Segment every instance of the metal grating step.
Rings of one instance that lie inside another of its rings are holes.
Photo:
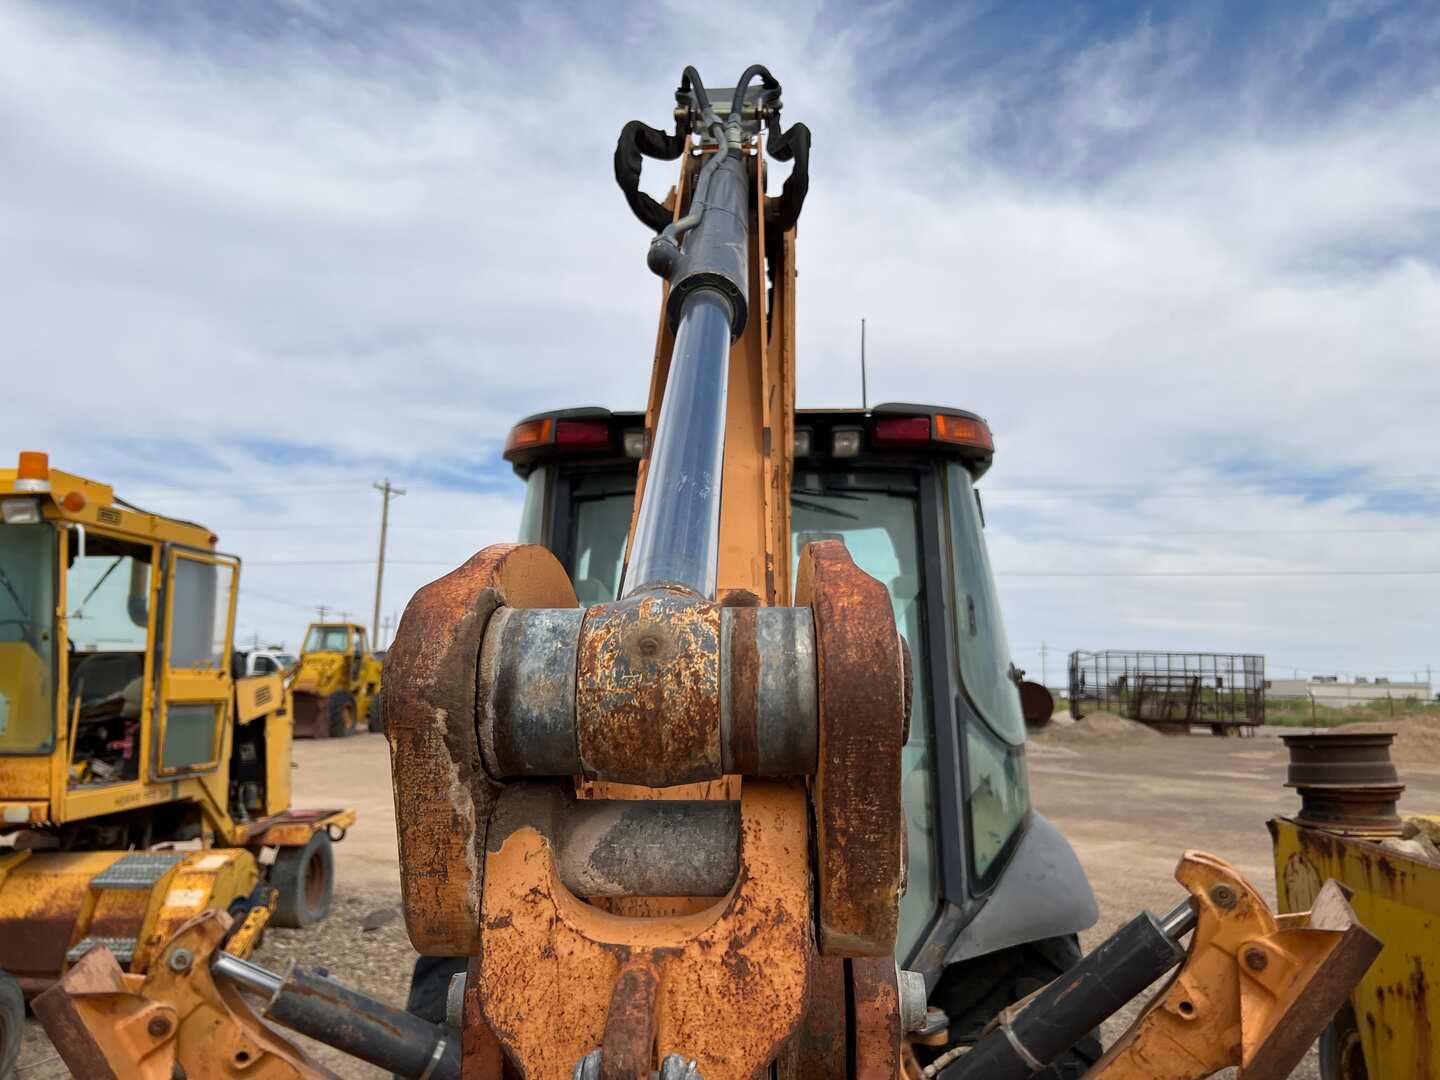
[[[99,937],[86,937],[66,952],[67,963],[75,963],[95,947],[103,945],[110,950],[119,965],[128,968],[134,957],[138,938],[109,937],[101,936]]]
[[[130,853],[90,880],[90,888],[105,889],[148,889],[186,857],[186,853],[168,852]]]

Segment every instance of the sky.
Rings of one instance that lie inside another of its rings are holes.
[[[799,232],[798,390],[802,406],[858,404],[858,317],[866,316],[871,400],[933,401],[975,410],[991,420],[998,453],[983,488],[991,552],[1017,662],[1055,684],[1070,649],[1128,648],[1263,652],[1273,676],[1337,673],[1406,678],[1440,662],[1440,275],[1440,8],[1402,3],[1043,4],[391,4],[313,0],[77,3],[0,4],[0,269],[4,444],[48,451],[54,466],[110,483],[131,503],[206,523],[243,562],[238,638],[295,645],[318,607],[370,621],[382,479],[406,488],[393,503],[383,613],[488,543],[514,538],[522,490],[498,455],[508,426],[529,412],[574,405],[643,406],[660,291],[644,263],[647,236],[614,187],[610,152],[626,120],[666,126],[680,68],[693,62],[711,85],[729,85],[748,62],[765,61],[784,84],[785,118],[812,127],[811,191]],[[661,197],[673,177],[651,163],[643,185]]]

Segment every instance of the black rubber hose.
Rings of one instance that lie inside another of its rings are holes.
[[[796,123],[781,134],[771,133],[766,142],[767,151],[773,159],[783,162],[794,160],[794,167],[782,186],[780,195],[766,200],[766,225],[783,233],[793,227],[798,220],[809,188],[809,160],[812,134],[804,123]]]
[[[651,127],[638,119],[625,124],[618,139],[614,155],[614,173],[616,181],[636,217],[654,232],[659,232],[673,221],[673,213],[639,188],[643,156],[659,160],[675,160],[683,152],[684,136],[679,134],[673,135]]]
[[[693,93],[702,115],[711,110],[711,103],[704,85],[698,72],[693,66],[687,66],[682,73],[680,88],[682,92]]]
[[[757,75],[761,76],[763,88],[772,91],[779,91],[782,87],[764,64],[753,64],[744,71],[736,85],[728,122],[740,122],[745,93],[749,83]]]

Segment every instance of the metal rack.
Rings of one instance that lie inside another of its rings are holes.
[[[1263,655],[1110,650],[1093,652],[1076,650],[1069,657],[1069,695],[1071,716],[1078,720],[1090,712],[1107,711],[1163,730],[1182,731],[1193,725],[1209,725],[1215,734],[1232,734],[1264,723],[1265,664]]]

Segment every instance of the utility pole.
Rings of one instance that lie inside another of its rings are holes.
[[[330,608],[324,605],[317,605],[317,621],[322,623],[326,621],[326,617]]]
[[[860,357],[862,381],[862,409],[868,409],[868,394],[866,364],[866,319],[862,316],[861,321],[860,352]]]
[[[1043,639],[1039,650],[1042,667],[1042,676],[1041,685],[1048,687],[1047,666],[1048,645]]]
[[[404,489],[393,487],[387,476],[382,484],[378,483],[372,485],[376,490],[381,492],[383,497],[376,581],[372,623],[372,636],[378,636],[380,629],[380,612],[388,523],[388,509],[391,498],[406,494]]]

